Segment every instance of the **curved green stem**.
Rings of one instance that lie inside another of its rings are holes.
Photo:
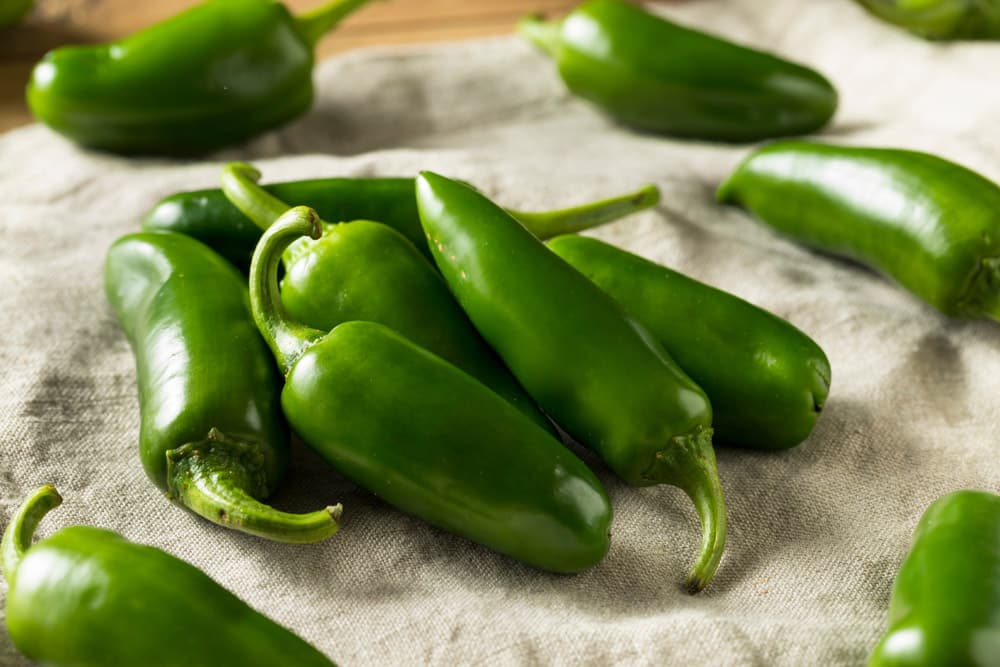
[[[273,223],[290,208],[287,204],[274,196],[258,185],[261,173],[257,168],[245,162],[231,162],[224,166],[221,177],[222,190],[229,201],[262,231],[266,231]]]
[[[53,485],[45,485],[37,490],[23,502],[14,514],[4,532],[0,548],[0,564],[5,578],[9,585],[13,585],[17,569],[25,553],[30,547],[37,527],[43,517],[51,510],[61,504],[62,498]]]
[[[534,14],[523,17],[518,23],[518,31],[526,38],[551,56],[556,58],[560,45],[561,21],[547,21],[540,15]]]
[[[275,541],[293,543],[312,543],[336,534],[342,508],[339,504],[314,512],[299,514],[282,512],[257,500],[268,492],[263,471],[263,455],[257,445],[229,438],[213,427],[205,440],[187,444],[167,452],[167,475],[168,495],[189,509],[212,522],[247,533]]]
[[[296,16],[295,20],[303,37],[310,46],[314,47],[324,35],[334,28],[342,19],[373,0],[332,0],[325,4]]]
[[[718,568],[725,546],[727,527],[725,505],[711,438],[712,429],[702,429],[691,435],[675,438],[671,447],[658,453],[650,469],[644,476],[651,480],[669,484],[682,489],[694,502],[702,527],[702,542],[699,556],[686,580],[685,587],[691,593],[697,593],[708,585]]]
[[[544,240],[564,234],[579,232],[611,222],[654,206],[661,200],[658,188],[652,185],[647,185],[634,192],[574,207],[546,212],[527,212],[511,211],[510,213],[538,238]]]
[[[283,373],[287,374],[306,349],[327,334],[292,320],[288,315],[281,301],[277,275],[282,253],[294,240],[307,235],[317,240],[322,234],[321,222],[315,211],[311,208],[300,206],[287,211],[266,231],[257,244],[251,264],[249,286],[252,314],[259,330],[271,349]]]

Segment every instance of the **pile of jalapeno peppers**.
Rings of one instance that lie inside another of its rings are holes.
[[[328,178],[260,186],[254,166],[235,162],[224,167],[221,189],[179,193],[162,200],[143,221],[143,231],[116,240],[106,258],[104,288],[135,354],[141,421],[139,448],[146,473],[170,500],[218,525],[279,542],[306,543],[326,539],[339,531],[340,504],[295,515],[266,504],[285,476],[292,432],[334,469],[402,511],[542,570],[570,574],[598,565],[610,549],[611,502],[599,478],[560,438],[582,443],[630,486],[672,485],[689,496],[702,526],[701,547],[684,585],[692,594],[708,586],[722,560],[728,524],[714,444],[769,450],[793,448],[808,438],[828,396],[832,373],[823,349],[795,326],[736,297],[580,233],[657,204],[655,187],[548,213],[504,210],[469,184],[427,171],[414,178]],[[323,34],[369,0],[334,0],[298,18],[271,0],[212,0],[154,28],[111,45],[58,49],[36,67],[27,96],[40,120],[83,145],[121,153],[198,153],[241,141],[303,113],[311,102],[312,49]],[[755,149],[717,189],[718,202],[739,206],[791,239],[874,268],[949,317],[1000,319],[1000,186],[964,167],[923,152],[783,140]],[[0,560],[9,588],[7,615],[10,637],[28,657],[52,665],[332,665],[296,635],[258,614],[192,566],[110,532],[77,525],[31,546],[36,525],[62,498],[48,485],[27,499],[4,531]],[[711,141],[746,142],[805,134],[825,127],[837,109],[837,92],[826,78],[809,68],[672,23],[620,0],[588,0],[558,23],[528,16],[520,31],[553,58],[568,89],[617,121],[643,131]],[[1000,495],[963,489],[937,500],[923,516],[893,589],[888,630],[871,657],[871,665],[998,664],[1000,638]],[[931,39],[997,37],[1000,11],[992,2],[859,0],[874,13]],[[182,33],[193,46],[181,58],[145,63],[143,95],[123,95],[122,84],[135,81],[136,50],[166,49]],[[176,638],[139,632],[177,614],[192,621]],[[152,589],[159,602],[124,620],[125,602]],[[256,76],[210,66],[235,57],[258,67]],[[206,67],[222,77],[205,87],[184,83]],[[77,574],[100,572],[98,589]],[[92,636],[131,638],[94,645]],[[95,79],[91,62],[107,65]]]

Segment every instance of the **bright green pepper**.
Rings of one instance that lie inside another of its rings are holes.
[[[281,286],[281,299],[290,317],[314,329],[328,331],[345,322],[368,321],[382,324],[475,377],[554,435],[552,425],[476,331],[431,263],[398,231],[377,222],[359,220],[343,224],[324,224],[324,236],[316,242],[305,237],[290,246],[284,257],[285,274]],[[265,230],[291,208],[255,184],[260,173],[248,164],[230,163],[223,171],[224,192],[245,215]]]
[[[870,667],[1000,667],[1000,496],[984,491],[964,490],[951,493],[937,500],[926,510],[917,527],[912,546],[896,577],[889,609],[889,629],[877,646],[869,662]]]
[[[293,17],[285,6],[273,0],[210,0],[164,22],[110,44],[61,47],[47,54],[35,67],[27,91],[27,102],[34,115],[49,127],[84,146],[126,154],[197,154],[234,144],[281,125],[306,112],[313,100],[314,45],[346,15],[372,0],[334,0],[299,17]]]
[[[32,539],[40,520],[62,500],[54,487],[45,485],[28,498],[17,511],[2,536],[2,567],[9,587],[6,612],[8,633],[15,646],[29,659],[53,667],[272,667],[277,664],[301,667],[331,667],[334,663],[293,633],[260,614],[195,567],[153,547],[133,544],[114,532],[86,526],[69,526],[33,546]]]
[[[726,534],[725,509],[711,439],[712,409],[703,391],[680,370],[646,330],[613,299],[551,251],[504,210],[465,185],[425,171],[417,180],[417,198],[422,224],[442,275],[473,323],[543,410],[574,438],[595,450],[610,467],[629,484],[640,486],[668,483],[683,489],[696,505],[703,528],[702,550],[686,584],[694,592],[709,584],[721,558]]]
[[[33,0],[0,0],[0,29],[13,25],[22,19],[31,9],[34,3]]]
[[[288,432],[279,404],[280,379],[271,357],[252,320],[246,281],[235,268],[198,241],[178,234],[135,234],[121,238],[109,249],[105,269],[105,292],[135,352],[141,413],[140,450],[142,462],[149,478],[174,501],[215,523],[270,539],[289,542],[312,542],[336,533],[340,506],[302,515],[280,512],[256,500],[270,495],[284,475],[288,460]]]
[[[753,152],[718,189],[718,200],[742,206],[779,231],[814,248],[853,259],[887,275],[944,314],[958,318],[1000,318],[1000,186],[970,170],[936,156],[905,150],[847,147],[788,140],[770,145]]]
[[[345,322],[326,334],[289,318],[281,303],[276,275],[282,254],[292,241],[306,234],[317,240],[323,231],[314,211],[303,207],[290,210],[263,235],[251,266],[250,291],[254,317],[286,376],[281,405],[294,431],[321,456],[353,481],[404,511],[536,567],[557,572],[574,572],[597,564],[608,550],[611,507],[605,490],[591,471],[556,439],[480,382],[386,327],[372,322]]]
[[[915,34],[931,39],[1000,39],[1000,0],[857,0],[872,14],[888,22],[904,28]]]
[[[799,444],[810,434],[828,394],[831,372],[826,355],[812,339],[786,321],[739,298],[597,240],[569,234],[549,241],[549,248],[618,301],[650,331],[671,357],[707,393],[712,405],[716,441],[761,449],[785,449]]]
[[[638,129],[700,139],[747,142],[772,137],[810,133],[826,125],[837,107],[837,93],[831,84],[817,72],[766,53],[739,46],[716,37],[671,23],[622,0],[591,0],[582,4],[560,22],[546,22],[535,16],[521,20],[520,31],[555,59],[561,77],[571,92],[597,105],[616,119]]]
[[[323,220],[337,222],[357,220],[374,220],[394,228],[430,259],[431,255],[419,221],[412,178],[323,178],[266,185],[262,188],[278,200],[314,208]],[[161,200],[144,219],[142,225],[145,231],[168,231],[182,233],[201,240],[241,268],[248,268],[255,247],[263,230],[228,201],[221,189],[177,193]],[[544,212],[511,212],[540,238],[546,239],[557,235],[590,229],[654,205],[659,201],[659,191],[653,186],[647,186],[632,194],[571,208]]]

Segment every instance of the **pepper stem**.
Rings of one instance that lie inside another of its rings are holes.
[[[249,289],[252,313],[258,328],[271,349],[283,373],[287,374],[305,350],[324,336],[326,332],[314,329],[291,319],[281,301],[277,275],[282,253],[294,240],[307,235],[314,239],[319,239],[322,233],[322,225],[314,209],[300,206],[288,210],[264,233],[256,247],[250,267]]]
[[[989,257],[980,260],[980,267],[972,279],[964,297],[958,305],[959,314],[966,317],[977,318],[988,318],[1000,322],[1000,257]]]
[[[18,567],[25,553],[31,546],[35,531],[42,518],[51,510],[62,503],[62,498],[53,485],[45,485],[37,490],[23,502],[14,514],[4,532],[0,546],[0,564],[9,587],[13,585]]]
[[[317,511],[301,514],[285,513],[259,501],[254,497],[266,494],[266,484],[263,472],[263,456],[259,448],[252,444],[229,438],[213,427],[205,440],[189,443],[167,452],[167,475],[168,495],[189,509],[212,522],[250,534],[279,542],[296,543],[312,543],[330,537],[339,530],[338,520],[342,510],[340,504]]]
[[[372,0],[333,0],[325,4],[296,16],[295,20],[303,37],[310,46],[314,47],[324,35],[338,25],[340,21]]]
[[[533,14],[522,17],[517,24],[520,34],[552,57],[557,57],[560,44],[561,28],[561,21],[549,21],[539,14]]]
[[[694,502],[702,527],[702,542],[700,554],[685,582],[685,588],[691,593],[697,593],[707,586],[716,572],[724,550],[727,530],[725,505],[711,438],[712,429],[702,429],[695,434],[676,438],[671,447],[658,453],[654,463],[644,476],[650,479],[675,486],[683,490]]]
[[[525,212],[511,211],[512,215],[537,237],[543,241],[560,235],[587,230],[619,219],[654,206],[660,201],[660,194],[658,188],[652,185],[646,185],[635,192],[565,209],[542,212]]]
[[[290,207],[257,184],[262,174],[256,167],[244,162],[232,162],[225,165],[221,174],[222,190],[229,201],[262,231],[266,231],[272,223],[284,214]]]

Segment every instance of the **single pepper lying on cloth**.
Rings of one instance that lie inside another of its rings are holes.
[[[372,0],[335,0],[294,18],[285,6],[273,0],[210,0],[163,22],[118,41],[101,45],[65,46],[48,53],[34,68],[27,90],[28,105],[37,118],[56,131],[85,146],[125,154],[198,154],[233,144],[290,121],[310,108],[314,94],[312,76],[315,44],[344,17]]]
[[[288,316],[311,328],[327,332],[342,323],[356,320],[380,323],[473,376],[554,435],[552,425],[477,332],[454,299],[433,265],[401,234],[391,227],[367,219],[332,225],[324,224],[323,238],[315,241],[305,236],[290,245],[283,258],[285,274],[281,284],[281,299]],[[265,230],[291,208],[255,183],[258,172],[244,163],[230,163],[223,171],[224,191],[237,207]]]
[[[904,28],[915,34],[931,39],[947,40],[952,39],[1000,39],[1000,0],[857,0],[872,14],[888,22]]]
[[[324,178],[263,185],[263,189],[279,201],[312,207],[323,220],[336,223],[355,220],[374,220],[394,228],[430,259],[431,255],[419,220],[412,178]],[[201,240],[241,268],[248,268],[255,247],[265,226],[254,222],[231,203],[219,188],[177,193],[161,200],[144,218],[142,226],[145,231],[168,231],[182,233]],[[576,207],[544,212],[511,212],[539,238],[546,239],[557,235],[581,231],[608,223],[635,212],[655,205],[659,200],[659,191],[653,186],[647,185],[636,192]],[[253,170],[255,180],[260,176]]]
[[[611,505],[603,486],[586,465],[540,426],[474,378],[381,324],[361,321],[345,322],[327,333],[290,319],[282,305],[276,276],[282,255],[289,244],[305,234],[319,240],[323,228],[313,210],[300,206],[287,212],[261,238],[251,267],[250,292],[254,317],[286,377],[281,405],[294,431],[327,462],[359,485],[406,512],[538,568],[558,572],[575,572],[600,563],[608,549]]]
[[[280,409],[280,377],[251,317],[246,281],[234,267],[196,240],[177,234],[133,234],[119,239],[108,251],[105,268],[105,292],[132,346],[136,359],[141,417],[140,453],[148,477],[173,500],[215,523],[266,538],[286,542],[313,542],[334,534],[338,528],[339,506],[305,514],[283,513],[256,500],[269,496],[283,477],[288,464],[288,431]]]
[[[857,261],[889,276],[942,313],[956,318],[1000,318],[1000,186],[967,168],[932,155],[906,150],[836,146],[800,141],[784,141],[755,150],[718,189],[718,200],[742,206],[783,234],[812,247]]]
[[[1000,496],[984,491],[964,490],[951,493],[937,500],[926,510],[917,527],[911,548],[896,577],[889,609],[889,629],[877,646],[869,662],[870,667],[1000,667]]]
[[[53,667],[271,667],[282,665],[301,667],[332,667],[333,663],[301,638],[257,612],[198,569],[158,549],[130,542],[117,533],[87,526],[71,526],[32,546],[32,539],[40,520],[63,500],[53,486],[43,486],[20,506],[5,530],[0,548],[4,575],[9,586],[6,615],[8,633],[14,645],[31,660]]]
[[[825,353],[811,338],[784,320],[737,297],[595,239],[568,234],[547,242],[550,249],[613,297],[652,334],[679,366],[705,391],[712,405],[715,441],[760,449],[785,449],[801,443],[811,432],[829,392],[831,370]]]
[[[468,186],[426,171],[417,179],[417,199],[423,227],[440,271],[470,319],[542,409],[574,438],[595,450],[614,471],[632,486],[671,484],[684,490],[695,504],[703,527],[702,551],[686,582],[690,591],[699,591],[709,583],[721,558],[726,536],[725,508],[712,445],[712,409],[704,392],[682,372],[646,331],[617,302],[556,255],[508,213]]]
[[[748,142],[766,138],[810,133],[825,126],[835,112],[838,93],[822,75],[808,68],[669,22],[622,0],[588,0],[559,22],[547,22],[533,15],[520,21],[520,32],[554,58],[561,77],[571,92],[592,102],[619,121],[639,129],[697,139]]]

